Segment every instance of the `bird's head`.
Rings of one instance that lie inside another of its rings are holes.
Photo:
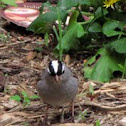
[[[61,79],[60,77],[65,71],[65,66],[63,62],[56,60],[53,61],[52,60],[49,64],[47,69],[50,76],[54,77],[57,82]]]

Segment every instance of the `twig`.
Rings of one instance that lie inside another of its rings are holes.
[[[36,105],[32,105],[25,107],[24,107],[21,105],[18,106],[8,111],[9,113],[22,110],[31,111],[38,111],[36,110],[43,108],[41,107],[45,107],[45,104],[41,105],[43,104],[40,104]]]
[[[29,39],[28,40],[20,41],[18,41],[14,43],[6,44],[6,46],[1,48],[0,49],[1,50],[3,50],[9,48],[9,47],[21,44],[28,43],[32,41]]]
[[[1,27],[0,26],[0,34],[2,32],[6,34],[8,32],[6,30]],[[0,25],[1,26],[1,23]]]
[[[18,105],[20,106],[17,106],[12,109],[8,111],[9,113],[22,110],[23,109],[22,105]]]
[[[44,116],[44,114],[42,115],[36,115],[27,117],[27,119],[32,119]]]
[[[22,118],[23,119],[18,118],[20,119],[17,119],[8,124],[4,125],[7,126],[11,126],[11,125],[16,123],[26,121],[24,120],[27,120]]]
[[[125,105],[113,106],[115,107],[105,106],[94,102],[88,101],[83,101],[79,103],[81,106],[85,105],[86,106],[90,106],[95,107],[102,110],[111,111],[117,111],[126,110],[126,103]],[[77,106],[78,106],[78,102],[77,104],[74,105]]]

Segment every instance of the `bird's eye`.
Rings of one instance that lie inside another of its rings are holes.
[[[64,70],[61,72],[64,73],[66,71]]]
[[[58,68],[57,75],[59,75],[63,74],[65,70],[64,69],[64,64],[60,61],[58,61]]]
[[[47,68],[49,75],[53,76],[57,75],[56,74],[52,65],[52,62],[50,62],[48,68]]]

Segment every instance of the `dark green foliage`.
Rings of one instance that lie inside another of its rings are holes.
[[[29,96],[25,91],[22,91],[21,94],[21,96],[16,94],[17,95],[13,95],[10,99],[12,99],[18,102],[21,102],[22,100],[23,103],[24,108],[25,106],[30,105],[31,100],[41,99],[40,98],[38,95],[33,95]]]
[[[126,49],[126,32],[125,15],[124,17],[125,10],[123,10],[122,5],[123,5],[123,1],[117,2],[113,4],[113,8],[109,7],[107,8],[103,7],[104,3],[104,0],[60,0],[55,7],[53,6],[48,2],[43,4],[41,8],[41,13],[39,17],[29,26],[28,30],[30,30],[36,33],[41,33],[45,34],[45,38],[46,44],[47,46],[47,41],[50,33],[52,33],[52,29],[53,29],[57,39],[58,43],[54,50],[55,55],[59,56],[59,54],[61,58],[62,54],[61,53],[69,52],[71,49],[76,51],[78,50],[85,49],[89,51],[91,50],[91,51],[95,49],[94,47],[100,47],[101,46],[102,48],[98,50],[98,52],[85,63],[83,71],[84,71],[84,76],[89,79],[93,79],[99,81],[105,82],[110,81],[111,78],[113,78],[113,73],[117,71],[121,72],[123,77],[125,77],[126,73],[125,72],[126,67],[125,63]],[[70,16],[70,20],[68,25],[65,25],[66,19],[68,15]],[[48,12],[43,14],[44,8],[46,7],[48,8]],[[58,28],[57,27],[56,20],[58,20],[59,21]],[[62,29],[61,26],[61,20],[62,22]],[[84,16],[87,15],[87,17]],[[100,46],[99,45],[100,42]]]
[[[84,64],[84,68],[85,78],[88,78],[99,81],[106,82],[110,81],[111,78],[112,80],[113,74],[116,70],[117,71],[123,72],[122,66],[124,65],[124,58],[123,60],[121,56],[120,58],[120,55],[113,53],[107,50],[106,48],[103,48],[101,49],[97,52],[95,56],[94,56],[90,59]]]
[[[0,0],[0,6],[2,2],[2,5],[7,4],[5,5],[17,6],[15,0]],[[4,7],[4,6],[3,5],[3,7]]]

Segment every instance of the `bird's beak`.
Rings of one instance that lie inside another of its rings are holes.
[[[60,78],[57,74],[55,77],[55,78],[58,83],[60,79]]]

